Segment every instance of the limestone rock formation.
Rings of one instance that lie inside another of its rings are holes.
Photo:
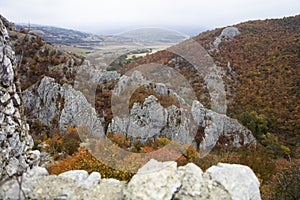
[[[220,137],[224,137],[228,139],[229,143],[226,143],[226,145],[232,145],[236,147],[239,147],[250,144],[255,144],[256,141],[251,131],[246,128],[242,125],[235,119],[230,118],[224,114],[220,114],[204,108],[202,104],[198,101],[194,101],[192,107],[191,111],[194,119],[198,125],[204,128],[204,132],[203,141],[199,145],[200,149],[208,151],[212,150],[212,149],[218,141]]]
[[[235,37],[240,34],[240,30],[239,32],[238,28],[234,27],[228,27],[224,29],[223,29],[220,35],[221,36],[216,37],[215,42],[214,40],[213,45],[214,49],[218,49],[219,45],[223,42],[222,41],[226,40],[230,40],[234,38]]]
[[[36,164],[36,159],[38,159],[38,153],[30,150],[33,145],[33,141],[31,137],[28,133],[29,128],[22,116],[23,105],[22,105],[19,94],[20,90],[14,81],[14,71],[16,66],[14,54],[9,44],[9,37],[6,28],[0,19],[0,176],[0,180],[17,175],[20,175],[28,169],[32,165]]]
[[[204,174],[201,169],[195,165],[191,163],[178,168],[176,162],[159,162],[155,160],[150,160],[147,164],[140,168],[138,172],[128,183],[122,182],[112,179],[101,179],[100,174],[94,172],[89,175],[86,171],[80,170],[71,171],[63,173],[57,176],[52,174],[50,177],[45,169],[40,167],[35,168],[23,175],[22,193],[19,197],[19,186],[15,180],[11,180],[5,183],[0,189],[0,199],[15,199],[20,197],[20,199],[117,199],[126,199],[130,200],[141,199],[153,200],[184,199],[193,200],[220,199],[226,200],[231,199],[235,200],[242,199],[249,200],[251,199],[260,200],[259,184],[251,169],[245,166],[239,165],[219,164],[208,169]]]
[[[76,90],[71,86],[67,84],[61,85],[55,82],[53,78],[48,77],[44,77],[41,81],[37,88],[35,93],[33,90],[26,90],[23,95],[23,98],[25,106],[30,112],[34,116],[30,116],[37,119],[41,122],[45,124],[50,126],[53,119],[57,119],[59,128],[61,129],[65,129],[67,125],[72,125],[78,127],[83,126],[87,127],[92,134],[100,137],[104,135],[104,131],[100,120],[97,116],[96,111],[81,92]]]
[[[164,136],[181,144],[192,144],[201,149],[202,151],[207,152],[211,151],[218,141],[221,136],[226,137],[232,141],[232,146],[239,147],[247,145],[251,143],[255,143],[255,139],[251,132],[235,120],[223,115],[204,108],[200,102],[194,101],[192,105],[191,112],[189,110],[182,108],[178,108],[174,105],[167,108],[163,108],[158,101],[156,97],[152,95],[145,99],[144,104],[135,103],[128,117],[123,118],[117,117],[113,118],[112,122],[109,126],[108,131],[119,132],[134,140],[135,138],[145,142],[148,138],[153,139]],[[195,138],[197,138],[201,137],[201,142]],[[204,131],[202,132],[196,131],[199,129]]]
[[[97,117],[97,113],[93,107],[93,101],[95,98],[88,101],[82,92],[86,89],[93,92],[90,88],[95,89],[95,84],[101,84],[119,79],[120,75],[116,72],[110,72],[99,69],[95,66],[90,66],[88,60],[78,67],[74,82],[74,87],[69,84],[59,84],[55,78],[45,76],[44,78],[23,92],[22,99],[27,110],[27,116],[29,119],[36,120],[48,126],[63,129],[68,125],[72,125],[77,127],[85,125],[93,135],[103,136],[104,132],[102,125],[102,119]]]
[[[144,165],[125,187],[124,193],[125,199],[186,199],[190,200],[195,199],[231,199],[235,200],[242,199],[253,199],[260,200],[259,183],[252,170],[246,166],[238,165],[223,164],[221,163],[208,169],[204,174],[201,169],[194,164],[190,163],[185,166],[176,168],[176,162],[166,162],[162,163],[155,160],[151,160],[145,165]],[[221,173],[230,171],[233,176],[227,173],[223,176],[219,176]],[[246,178],[246,182],[243,178]]]
[[[119,132],[127,135],[128,137],[140,139],[143,141],[147,140],[148,138],[155,137],[165,125],[165,112],[163,107],[158,103],[157,98],[153,96],[149,96],[145,101],[143,105],[138,104],[134,104],[133,108],[130,110],[131,114],[129,119],[122,119],[118,118],[114,119],[108,131]]]
[[[207,173],[203,173],[200,168],[199,168],[195,165],[191,163],[190,163],[185,166],[177,168],[181,178],[181,183],[182,183],[179,191],[174,195],[174,199],[178,200],[183,199],[192,200],[201,199],[199,200],[212,199],[221,199],[223,200],[228,199],[232,199],[231,196],[224,186],[222,185],[214,179],[211,178]]]

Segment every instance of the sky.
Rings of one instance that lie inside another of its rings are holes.
[[[0,13],[9,20],[18,23],[26,23],[48,25],[74,29],[99,34],[114,33],[128,29],[147,27],[157,27],[173,29],[186,34],[194,34],[191,32],[198,32],[231,25],[250,20],[261,19],[280,18],[300,14],[300,0],[209,0],[205,1],[201,0],[0,0]]]

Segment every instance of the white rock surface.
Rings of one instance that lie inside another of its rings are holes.
[[[33,178],[45,176],[48,176],[49,174],[47,170],[45,168],[36,166],[36,167],[33,168],[27,172],[24,176],[24,177],[29,178]]]
[[[92,67],[88,61],[85,61],[79,68],[76,74],[76,81],[84,81],[90,83],[96,83],[100,85],[106,82],[109,82],[117,80],[120,78],[120,74],[115,71],[107,71],[103,69],[107,68],[106,64],[102,63],[99,63],[99,65],[93,65]]]
[[[44,77],[41,81],[37,89],[38,93],[34,95],[34,92],[30,90],[25,90],[23,97],[25,107],[29,109],[33,115],[43,123],[47,125],[51,125],[53,119],[57,118],[60,129],[65,129],[67,125],[70,125],[78,127],[83,126],[87,127],[92,134],[97,136],[104,137],[104,132],[101,121],[98,117],[96,112],[92,105],[87,101],[85,97],[80,91],[76,91],[72,86],[66,84],[62,86],[60,84],[56,83],[54,79],[49,77]]]
[[[217,199],[226,200],[232,199],[253,200],[260,200],[259,183],[252,170],[246,166],[226,164],[219,164],[208,169],[204,174],[199,167],[191,163],[177,168],[176,162],[159,162],[155,160],[150,160],[147,164],[140,168],[137,174],[127,183],[112,179],[101,179],[100,173],[94,172],[88,175],[86,171],[78,170],[66,172],[57,176],[49,176],[46,170],[40,167],[36,167],[23,175],[23,180],[22,189],[27,199],[117,199],[147,199],[163,200],[174,199],[179,200],[183,199],[192,200],[204,200],[208,199],[213,200]],[[19,184],[13,179],[5,182],[0,188],[0,199],[19,199]],[[26,199],[21,194],[20,199]]]
[[[206,173],[207,173],[215,180],[224,186],[231,196],[233,200],[261,200],[259,188],[260,184],[257,178],[253,172],[249,167],[241,165],[233,164],[229,164],[219,163],[219,164],[208,169]]]
[[[201,194],[200,189],[203,184],[203,179],[202,174],[203,176],[203,171],[193,163],[190,163],[185,166],[181,167],[178,168],[178,174],[180,175],[181,179],[182,186],[181,186],[179,194],[181,194],[188,195],[193,197],[200,196]]]
[[[101,174],[98,172],[93,172],[87,177],[89,178],[85,179],[82,183],[79,183],[84,187],[89,188],[93,187],[93,185],[100,183],[101,179]]]
[[[57,176],[53,175],[49,176],[46,168],[36,167],[31,170],[23,175],[22,184],[22,189],[25,193],[25,197],[22,193],[19,197],[19,186],[16,180],[13,179],[5,182],[0,188],[0,199],[72,199],[79,200],[86,199],[90,199],[94,200],[101,199],[108,200],[113,199],[122,199],[123,195],[122,192],[126,183],[115,180],[114,181],[103,179],[102,181],[100,174],[96,172],[91,173],[90,175],[85,171],[81,170],[69,171],[64,173]]]
[[[71,170],[73,171],[68,171],[63,173],[57,176],[60,177],[72,179],[75,181],[77,181],[79,183],[87,179],[89,175],[88,174],[85,170]]]
[[[150,160],[146,165],[141,168],[128,184],[126,190],[124,191],[125,199],[131,200],[140,199],[158,200],[167,199],[172,199],[173,194],[178,190],[181,184],[177,170],[177,166],[176,162],[169,162],[161,163],[155,160]]]

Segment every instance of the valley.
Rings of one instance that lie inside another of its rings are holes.
[[[171,30],[159,28],[144,28],[128,31],[113,35],[99,35],[61,28],[41,25],[22,24],[15,26],[19,29],[24,29],[30,32],[38,35],[44,38],[48,42],[56,46],[63,51],[72,52],[85,57],[88,60],[94,65],[101,64],[105,64],[108,66],[115,60],[122,56],[129,55],[128,59],[132,59],[133,56],[138,57],[142,57],[147,54],[162,50],[183,41],[190,36]],[[146,53],[138,53],[143,50]]]

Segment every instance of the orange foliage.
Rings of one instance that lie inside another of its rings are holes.
[[[103,164],[92,155],[89,151],[82,147],[79,151],[72,156],[64,159],[54,165],[50,166],[47,168],[50,174],[58,174],[71,170],[78,170],[80,169],[85,170],[90,173],[94,171],[99,172],[103,178],[115,178],[121,180],[129,180],[133,175],[133,174],[116,170],[111,168],[106,165]]]

